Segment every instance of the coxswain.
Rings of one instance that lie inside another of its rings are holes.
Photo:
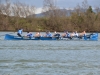
[[[23,31],[23,29],[19,29],[17,33],[18,36],[21,37],[23,36],[21,35]]]

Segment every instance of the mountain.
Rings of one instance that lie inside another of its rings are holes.
[[[34,15],[37,17],[43,17],[45,13],[46,14],[48,13],[59,12],[60,14],[64,13],[69,16],[70,16],[70,12],[73,12],[73,10],[69,9],[59,9],[55,10],[51,10],[44,12],[39,13],[27,16],[28,17],[34,17]]]
[[[48,13],[57,12],[61,14],[66,14],[66,16],[70,16],[72,12],[75,12],[77,10],[73,9],[58,9],[56,10],[51,10],[44,12],[43,12],[36,14],[27,16],[28,17],[33,17],[35,15],[35,17],[43,17],[44,15],[44,14]],[[88,9],[80,9],[81,12],[83,12],[87,10]],[[96,12],[94,8],[93,10],[95,12]]]

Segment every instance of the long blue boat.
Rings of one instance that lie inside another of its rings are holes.
[[[22,37],[12,35],[8,34],[6,34],[4,39],[7,40],[57,40],[57,37],[35,37],[29,38],[24,36]]]
[[[92,34],[80,37],[66,38],[68,37],[59,37],[61,36],[57,37],[34,37],[30,38],[26,37],[21,37],[8,34],[6,34],[4,39],[7,40],[84,40],[97,41],[98,39],[98,33],[92,33]]]

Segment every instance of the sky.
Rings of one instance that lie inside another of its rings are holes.
[[[54,0],[56,1],[56,5],[63,8],[72,8],[79,4],[80,5],[82,5],[82,2],[85,0]],[[21,2],[31,5],[35,6],[36,7],[42,7],[43,5],[43,1],[45,0],[19,0]],[[99,6],[100,6],[100,0],[87,0],[88,4],[94,7]],[[18,1],[18,0],[10,0],[13,1]]]
[[[82,2],[85,0],[55,0],[56,2],[56,6],[60,7],[61,8],[73,8],[77,6],[79,4],[81,6],[82,6]],[[43,8],[43,1],[45,0],[11,0],[9,1],[14,2],[18,1],[22,3],[25,3],[26,4],[35,6],[37,8],[36,13],[40,13],[41,11],[42,6]],[[100,7],[100,0],[87,0],[88,4],[93,7]],[[3,0],[3,1],[4,1],[5,0]]]

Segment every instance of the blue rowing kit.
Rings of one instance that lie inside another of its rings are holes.
[[[22,34],[22,30],[18,30],[18,33],[21,34]]]
[[[31,38],[33,37],[32,33],[27,34],[28,37]]]
[[[19,29],[21,30],[18,30],[17,34],[19,37],[23,37],[21,35],[23,31],[23,29]]]

